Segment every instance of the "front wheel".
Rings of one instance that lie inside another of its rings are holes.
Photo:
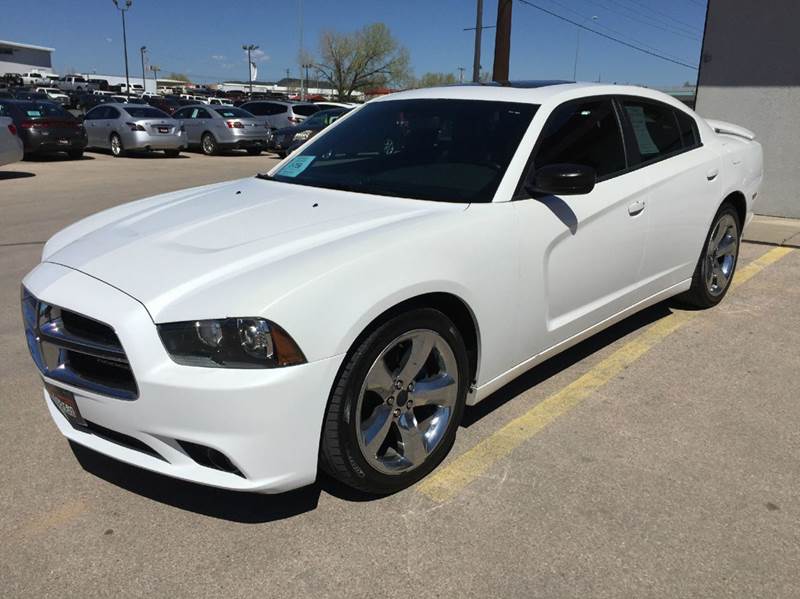
[[[378,327],[362,341],[346,359],[332,391],[323,427],[320,454],[322,468],[345,484],[368,493],[389,494],[410,486],[431,472],[444,458],[451,448],[462,416],[468,387],[469,371],[465,346],[460,332],[444,314],[434,309],[424,308],[399,315]]]
[[[681,296],[685,302],[699,308],[713,307],[723,299],[729,288],[736,269],[740,244],[741,228],[738,214],[732,205],[725,203],[719,210],[715,216],[705,241],[704,248],[694,272],[690,289]]]

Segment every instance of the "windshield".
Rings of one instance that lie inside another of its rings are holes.
[[[230,107],[226,107],[222,108],[215,108],[214,110],[224,118],[251,118],[254,116],[252,114],[244,110],[238,108]]]
[[[132,118],[170,118],[167,114],[157,108],[146,106],[126,106],[124,109]]]
[[[321,109],[319,107],[313,104],[295,104],[297,105],[292,105],[292,109],[295,114],[303,116],[308,116],[315,113]]]
[[[274,180],[310,186],[437,201],[460,202],[490,202],[538,106],[531,104],[474,100],[417,99],[384,101],[368,104],[314,141],[277,171]]]

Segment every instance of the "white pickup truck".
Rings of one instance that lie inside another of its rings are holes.
[[[88,81],[85,77],[78,75],[68,75],[59,79],[57,83],[59,88],[65,91],[86,91],[95,89],[96,85]]]

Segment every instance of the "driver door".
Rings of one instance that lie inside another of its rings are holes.
[[[534,148],[529,168],[534,170],[545,165],[567,163],[591,166],[597,171],[597,183],[590,193],[581,195],[545,196],[532,197],[526,192],[514,202],[519,230],[522,287],[519,314],[527,320],[519,330],[528,332],[521,341],[523,356],[531,357],[578,334],[625,309],[641,299],[638,288],[648,226],[640,181],[627,172],[626,151],[617,108],[611,97],[591,97],[562,104],[551,113]]]

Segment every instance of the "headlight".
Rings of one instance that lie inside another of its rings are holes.
[[[218,320],[204,320],[169,323],[157,325],[162,342],[173,361],[185,365],[207,367],[249,368],[271,368],[305,363],[306,359],[292,338],[280,326],[261,318],[227,318]]]
[[[304,130],[294,135],[293,140],[296,141],[303,141],[307,140],[310,136],[311,134],[311,130]]]

